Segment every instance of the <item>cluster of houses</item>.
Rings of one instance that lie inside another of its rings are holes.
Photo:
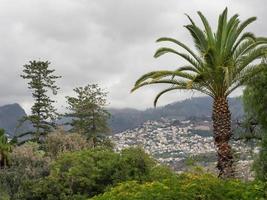
[[[209,121],[193,121],[191,120],[181,121],[173,119],[167,119],[163,118],[158,121],[147,121],[141,126],[131,130],[127,130],[123,132],[111,136],[112,141],[115,142],[116,150],[120,151],[122,149],[133,146],[140,146],[144,148],[146,152],[150,154],[162,163],[174,166],[188,158],[200,155],[212,155],[212,157],[216,159],[216,154],[211,128],[213,124]],[[245,151],[249,151],[242,143],[238,141],[233,141],[232,145],[236,152],[244,153]]]

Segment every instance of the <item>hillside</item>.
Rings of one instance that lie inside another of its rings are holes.
[[[192,118],[192,117],[201,119],[206,120],[210,120],[211,117],[212,99],[208,97],[194,97],[196,98],[188,99],[183,101],[179,101],[168,105],[156,108],[151,108],[143,111],[134,109],[109,109],[112,116],[110,121],[110,125],[114,132],[119,132],[139,126],[148,120],[158,120],[163,117],[163,118],[184,119]],[[242,102],[240,98],[229,98],[230,110],[231,110],[233,119],[240,118],[243,114],[243,107]]]
[[[26,116],[26,114],[24,110],[19,104],[15,103],[14,104],[10,104],[6,105],[0,107],[0,128],[1,128],[5,129],[6,133],[10,135],[12,137],[16,131],[19,133],[24,132],[30,129],[31,127],[29,123],[24,123],[21,127],[17,129],[17,126],[20,119]]]
[[[129,129],[135,128],[141,125],[146,121],[151,120],[158,120],[162,118],[177,119],[185,119],[196,118],[202,120],[210,120],[211,112],[211,106],[212,100],[208,97],[198,97],[194,98],[181,101],[177,102],[160,107],[156,108],[152,108],[145,110],[140,110],[128,108],[120,109],[116,109],[112,108],[108,109],[111,114],[111,119],[109,120],[109,124],[113,132],[116,133]],[[5,129],[8,134],[12,137],[14,133],[18,124],[18,120],[27,115],[26,114],[22,107],[18,104],[11,104],[0,107],[0,127]],[[233,118],[240,118],[243,114],[243,110],[242,103],[240,98],[229,98],[230,109],[231,109]],[[22,127],[18,129],[18,133],[25,132],[31,128],[29,123],[25,123]],[[66,119],[61,119],[60,123],[66,122]]]

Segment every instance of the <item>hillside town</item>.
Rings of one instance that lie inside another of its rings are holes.
[[[125,131],[111,136],[112,141],[115,143],[116,149],[119,151],[125,148],[133,146],[139,146],[145,149],[150,154],[160,162],[168,165],[180,171],[181,169],[189,158],[194,158],[206,165],[213,164],[216,162],[216,152],[211,131],[212,125],[211,121],[186,120],[180,121],[179,120],[162,118],[160,121],[148,121],[139,127],[134,129]],[[236,154],[242,159],[238,162],[243,165],[247,165],[250,161],[250,149],[243,144],[242,141],[232,141],[232,146]]]

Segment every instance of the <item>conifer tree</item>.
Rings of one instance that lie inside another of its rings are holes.
[[[263,72],[258,74],[252,79],[248,82],[244,91],[243,100],[246,117],[252,120],[254,124],[254,128],[251,134],[251,139],[254,139],[256,134],[256,139],[260,139],[259,153],[254,160],[254,167],[256,174],[257,178],[263,181],[267,181],[267,111],[266,113],[267,107],[267,84],[266,86],[267,78],[267,68],[265,68]],[[266,63],[266,59],[262,62]],[[251,126],[253,124],[248,124]]]
[[[37,138],[49,132],[55,126],[54,122],[57,116],[57,112],[53,105],[55,101],[50,98],[49,93],[49,89],[53,95],[56,95],[59,88],[55,85],[57,79],[62,77],[54,75],[54,69],[50,69],[50,61],[37,61],[33,60],[23,66],[23,73],[21,77],[28,80],[28,87],[32,92],[32,96],[34,100],[34,103],[31,109],[31,115],[27,116],[24,120],[29,120],[32,124],[35,129],[34,133]]]
[[[68,105],[69,105],[67,109],[70,111],[67,116],[72,118],[72,122],[69,124],[73,127],[72,130],[73,132],[77,132],[86,136],[88,139],[93,140],[94,145],[96,143],[96,139],[108,132],[109,128],[108,127],[107,121],[110,116],[109,112],[105,109],[106,103],[107,105],[106,99],[107,93],[96,84],[89,84],[88,86],[75,88],[73,91],[76,93],[76,97],[66,97]]]

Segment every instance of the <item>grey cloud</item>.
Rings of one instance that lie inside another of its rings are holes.
[[[30,93],[27,89],[26,82],[19,77],[23,64],[33,59],[50,60],[52,66],[56,69],[56,73],[63,76],[59,83],[61,90],[57,98],[57,106],[64,111],[65,95],[72,95],[72,88],[94,82],[98,83],[109,90],[109,98],[110,106],[144,108],[152,106],[153,97],[163,87],[148,87],[131,94],[129,92],[135,81],[142,74],[155,69],[173,69],[182,64],[182,61],[173,56],[168,56],[158,59],[153,59],[153,54],[158,46],[154,41],[160,36],[170,36],[178,38],[188,44],[192,45],[190,36],[182,26],[189,22],[183,13],[189,13],[198,23],[199,21],[195,11],[202,10],[214,27],[217,22],[217,15],[227,6],[231,14],[239,13],[242,19],[252,16],[258,16],[258,21],[249,29],[260,35],[266,35],[265,20],[267,16],[265,9],[260,0],[251,1],[229,0],[214,1],[206,0],[191,0],[187,1],[179,0],[80,0],[23,0],[1,0],[0,5],[0,24],[1,28],[0,35],[0,66],[1,72],[0,87],[1,93],[0,104],[19,102],[29,111],[32,102]],[[160,101],[161,105],[193,96],[192,93],[177,92],[166,95]]]

